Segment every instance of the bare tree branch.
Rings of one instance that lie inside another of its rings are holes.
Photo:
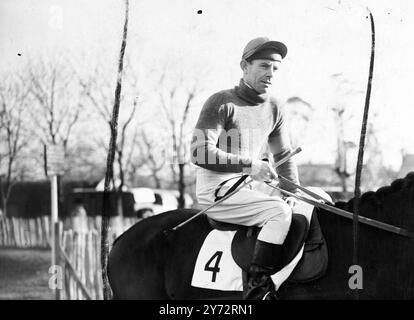
[[[74,69],[73,71],[70,64],[63,66],[62,59],[60,62],[56,61],[50,62],[46,67],[45,60],[39,59],[28,66],[29,74],[31,96],[35,98],[36,103],[29,111],[36,126],[33,131],[40,137],[43,143],[62,144],[67,156],[68,148],[68,143],[74,125],[79,121],[81,109],[78,102],[73,103],[73,90],[79,89],[76,87],[70,87],[73,82]]]
[[[6,149],[0,153],[0,193],[2,198],[3,210],[7,216],[7,204],[12,189],[19,177],[20,168],[17,167],[17,160],[23,148],[27,143],[27,139],[22,133],[23,111],[26,105],[28,91],[24,82],[19,81],[15,78],[7,78],[0,82],[0,95],[1,99],[0,122],[0,149]]]

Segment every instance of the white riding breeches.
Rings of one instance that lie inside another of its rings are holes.
[[[276,195],[270,195],[272,191],[277,191],[262,183],[254,181],[252,184],[241,189],[235,194],[221,203],[205,212],[209,217],[215,220],[235,224],[247,226],[260,226],[262,229],[258,236],[259,240],[271,243],[279,244],[283,244],[288,232],[290,226],[292,211],[289,205],[281,198],[280,194]],[[197,194],[199,204],[203,208],[211,205],[214,201],[214,190],[207,190],[207,192]],[[220,195],[222,195],[234,184],[236,180],[231,180],[220,189]]]

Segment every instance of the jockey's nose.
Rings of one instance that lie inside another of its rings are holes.
[[[271,80],[274,74],[274,72],[273,68],[269,68],[267,71],[266,75],[268,78],[268,80]]]

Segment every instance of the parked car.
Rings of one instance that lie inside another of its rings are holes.
[[[140,218],[144,218],[172,210],[177,209],[178,205],[178,192],[174,190],[143,188],[133,188],[122,191],[122,199],[123,215],[126,217],[134,216]],[[65,202],[66,211],[71,212],[77,204],[81,201],[89,217],[102,214],[103,194],[105,192],[92,189],[75,188],[67,197]],[[110,216],[117,216],[117,203],[118,195],[116,191],[111,191],[109,197]],[[185,195],[186,207],[191,207],[193,203],[192,199],[188,194]]]
[[[153,215],[172,210],[177,209],[178,205],[178,199],[177,201],[178,193],[176,190],[159,189],[145,188],[133,188],[129,190],[134,196],[135,203],[134,207],[136,212],[138,216],[144,218]],[[193,203],[192,198],[187,194],[185,195],[186,203],[186,207],[191,207]]]

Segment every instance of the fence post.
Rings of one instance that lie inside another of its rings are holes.
[[[13,241],[12,237],[13,239],[12,233],[13,235],[12,231],[11,218],[7,218],[6,222],[6,226],[8,238],[7,243],[8,246],[12,246],[13,245]]]
[[[18,218],[17,221],[18,221],[19,235],[20,235],[21,247],[27,247],[26,242],[26,231],[25,233],[26,224],[23,218]]]
[[[42,247],[42,233],[41,218],[39,217],[37,217],[35,221],[36,229],[37,232],[36,237],[36,246],[40,247],[41,245]]]
[[[58,220],[54,225],[54,245],[53,243],[54,248],[54,252],[55,256],[54,257],[54,261],[55,265],[62,267],[61,260],[60,246],[61,242],[62,225]],[[56,300],[60,300],[62,299],[61,290],[62,289],[56,288],[55,291],[55,298]]]
[[[73,243],[74,239],[73,235],[73,231],[74,230],[70,229],[66,232],[65,243],[65,247],[64,249],[68,257],[72,262],[73,260]],[[67,285],[66,289],[67,295],[66,299],[73,300],[75,299],[74,293],[75,289],[75,285],[70,273],[65,262],[65,275],[67,278]]]
[[[25,221],[24,228],[26,247],[31,247],[31,234],[30,223],[30,219],[24,219]]]
[[[37,235],[36,222],[35,218],[31,218],[29,221],[29,229],[30,247],[36,247],[37,241]]]
[[[6,221],[6,220],[5,216],[4,218],[0,218],[0,223],[1,229],[0,227],[1,232],[0,243],[3,247],[4,246],[6,245],[6,238],[7,238],[5,225]]]

